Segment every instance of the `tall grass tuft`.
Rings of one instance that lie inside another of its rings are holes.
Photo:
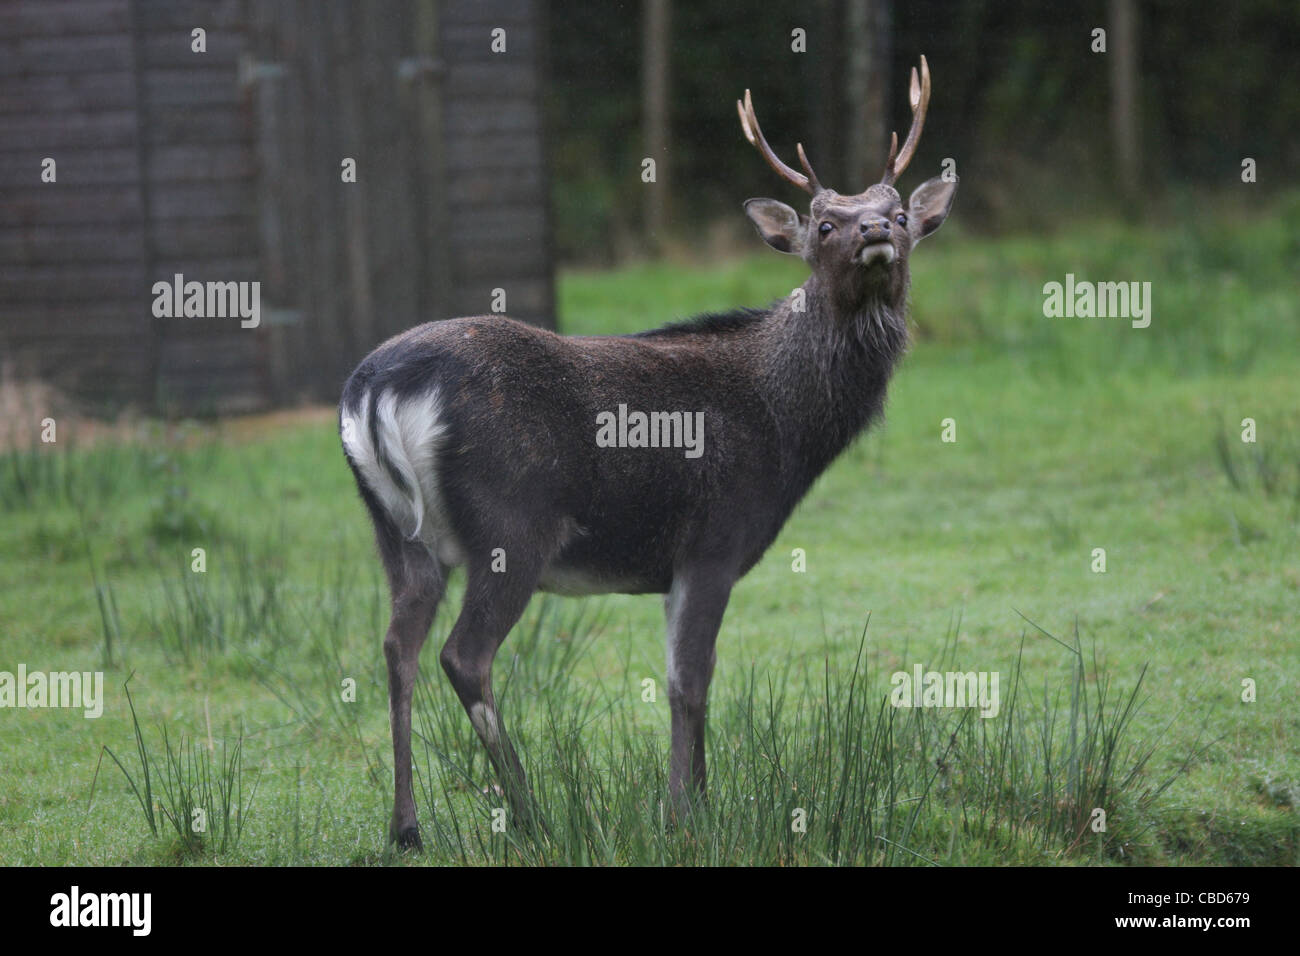
[[[251,651],[271,659],[292,639],[281,597],[284,580],[283,563],[258,554],[241,541],[207,553],[207,569],[199,574],[192,570],[188,553],[168,555],[159,567],[160,603],[152,611],[150,623],[169,659],[189,663],[205,661],[231,650]]]
[[[1217,462],[1232,488],[1239,493],[1257,493],[1266,498],[1287,497],[1300,500],[1300,450],[1287,443],[1288,435],[1280,442],[1242,442],[1235,431],[1221,424],[1213,437]]]
[[[206,852],[225,854],[238,846],[261,779],[254,770],[245,800],[246,776],[242,729],[232,743],[223,737],[219,757],[214,746],[210,749],[189,736],[174,741],[165,724],[161,725],[162,751],[155,754],[147,745],[129,688],[130,676],[123,684],[131,714],[138,767],[135,773],[106,744],[103,749],[123,773],[138,802],[151,834],[159,836],[159,814],[174,829],[182,855],[196,856]],[[91,787],[92,803],[99,770],[98,765]]]
[[[94,554],[87,525],[84,508],[78,508],[81,535],[95,590],[104,641],[103,658],[106,667],[114,667],[114,645],[121,645],[121,625],[116,598],[111,582],[101,576]]]

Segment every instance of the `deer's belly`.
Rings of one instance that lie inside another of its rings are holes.
[[[542,571],[538,586],[540,590],[569,595],[584,595],[608,593],[666,593],[671,585],[671,556],[674,551],[663,530],[652,531],[636,526],[603,526],[594,528],[578,526],[559,555]]]
[[[544,571],[539,579],[538,590],[568,596],[582,596],[613,593],[640,594],[665,592],[666,588],[657,587],[645,580],[612,577],[605,571],[554,564]]]

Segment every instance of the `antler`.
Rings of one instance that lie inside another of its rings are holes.
[[[815,196],[824,189],[819,182],[807,158],[801,143],[797,145],[797,153],[801,164],[807,175],[801,174],[782,162],[768,144],[761,131],[752,104],[750,91],[746,88],[743,103],[738,100],[736,105],[745,137],[761,154],[773,170],[785,180]]]
[[[911,128],[900,153],[896,131],[891,136],[891,148],[881,183],[892,186],[906,168],[912,159],[923,128],[931,91],[930,74],[925,56],[921,54],[920,61],[921,72],[919,82],[916,68],[912,68],[910,82],[910,100],[913,117]]]

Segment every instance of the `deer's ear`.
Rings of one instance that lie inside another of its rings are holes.
[[[930,179],[918,187],[909,197],[908,206],[909,233],[914,244],[937,230],[947,217],[955,195],[958,180],[954,174],[952,181],[947,181],[941,176]]]
[[[807,218],[799,214],[791,207],[774,199],[757,198],[747,200],[744,205],[746,213],[765,242],[778,251],[789,254],[802,255]]]

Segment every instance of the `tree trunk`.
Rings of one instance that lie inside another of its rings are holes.
[[[1140,199],[1138,188],[1139,174],[1139,130],[1136,98],[1137,74],[1137,19],[1134,0],[1110,0],[1110,40],[1109,51],[1111,74],[1111,116],[1116,160],[1120,186],[1126,201],[1132,203]]]
[[[888,152],[889,137],[892,12],[890,0],[848,0],[845,27],[846,58],[845,115],[848,119],[845,165],[847,175],[843,188],[855,192],[879,180]]]
[[[670,221],[669,100],[670,65],[670,0],[645,0],[644,9],[642,93],[643,97],[643,133],[647,156],[655,161],[655,182],[644,184],[644,219],[648,240],[652,248],[661,248]]]

